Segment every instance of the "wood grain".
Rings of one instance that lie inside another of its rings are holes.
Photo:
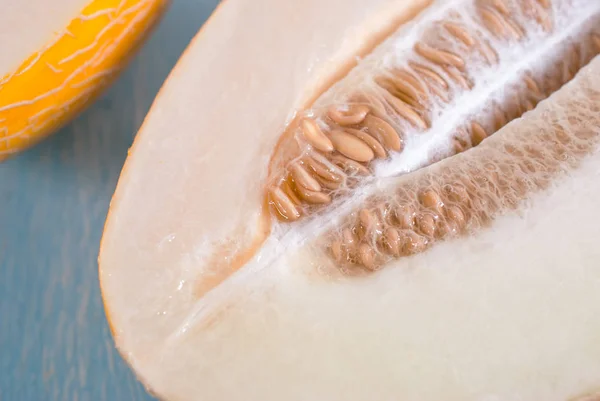
[[[97,261],[98,247],[108,206],[129,147],[157,91],[189,41],[215,8],[219,0],[175,0],[163,21],[128,69],[109,92],[74,122],[42,144],[18,157],[0,165],[0,401],[98,400],[103,401],[152,400],[116,352],[106,323],[98,286]]]

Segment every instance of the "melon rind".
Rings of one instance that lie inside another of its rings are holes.
[[[143,40],[166,7],[168,0],[93,0],[63,29],[55,35],[46,45],[23,61],[17,69],[0,79],[0,161],[31,146],[60,127],[83,109],[115,78],[135,49]]]

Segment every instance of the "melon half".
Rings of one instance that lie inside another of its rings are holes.
[[[600,2],[585,0],[455,0],[451,1],[363,0],[229,0],[223,3],[186,51],[160,93],[136,139],[112,200],[99,255],[101,287],[107,315],[118,349],[150,392],[165,400],[287,400],[349,401],[354,400],[481,400],[560,401],[598,398],[600,389],[600,213],[596,212],[600,191]]]
[[[168,0],[4,0],[0,14],[0,103],[0,161],[31,146],[60,127],[80,111],[113,80],[134,50],[140,44],[165,8]]]

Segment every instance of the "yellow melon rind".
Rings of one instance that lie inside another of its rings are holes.
[[[14,71],[0,80],[0,161],[17,152],[26,149],[57,129],[87,106],[101,90],[109,85],[125,64],[130,55],[146,36],[166,7],[168,0],[93,0],[68,25],[41,49],[33,54]]]

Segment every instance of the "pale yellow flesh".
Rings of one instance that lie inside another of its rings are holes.
[[[44,0],[0,0],[0,49],[2,53],[0,60],[0,77],[10,74],[18,68],[23,61],[42,48],[57,34],[63,31],[69,23],[91,0],[56,0],[52,1]]]
[[[362,26],[387,6],[403,7],[395,1],[309,1],[302,8],[293,3],[262,0],[249,3],[231,1],[223,5],[188,51],[166,85],[138,137],[123,174],[111,208],[100,255],[100,276],[108,314],[119,349],[148,387],[167,400],[526,400],[563,401],[600,388],[600,227],[595,205],[600,197],[600,154],[591,155],[580,169],[545,193],[535,196],[528,208],[497,220],[491,230],[443,244],[419,256],[393,264],[377,275],[334,282],[315,276],[313,266],[322,261],[310,247],[268,248],[224,284],[200,299],[195,294],[200,277],[211,271],[207,256],[231,234],[243,245],[243,239],[254,235],[269,155],[291,111],[300,107],[329,75],[329,68],[355,51]],[[600,64],[597,58],[579,85],[600,87]],[[578,92],[575,85],[570,92],[561,92],[549,101],[556,102]]]

